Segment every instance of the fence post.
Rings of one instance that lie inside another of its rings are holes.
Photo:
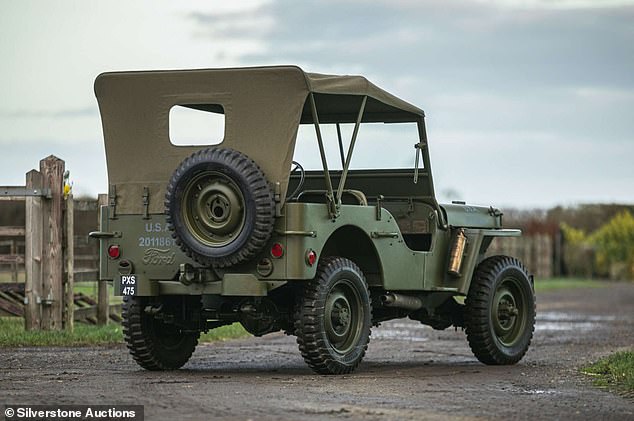
[[[558,277],[562,275],[563,251],[562,244],[563,246],[563,235],[561,229],[558,229],[556,233],[552,236],[554,243],[554,265],[553,267],[554,271],[553,275]]]
[[[99,279],[98,282],[98,298],[97,317],[97,321],[98,325],[107,325],[109,318],[109,299],[108,286],[107,281]],[[108,205],[108,194],[98,194],[98,223],[100,227],[101,221],[101,206],[105,206]]]
[[[26,234],[25,239],[25,330],[39,330],[41,327],[41,308],[40,304],[42,295],[42,255],[43,237],[44,231],[43,227],[42,204],[42,198],[35,196],[27,196],[25,202],[25,212],[26,216],[25,227]],[[43,178],[41,173],[35,170],[32,170],[26,174],[26,189],[41,189],[43,185]]]
[[[72,332],[74,328],[74,202],[73,195],[69,194],[66,198],[65,231],[66,243],[65,242],[66,250],[65,258],[66,260],[66,270],[67,274],[65,296],[64,317],[64,328]]]
[[[42,294],[42,329],[47,330],[57,330],[62,328],[62,313],[64,297],[62,288],[63,268],[62,243],[62,230],[63,176],[65,165],[63,160],[52,155],[40,161],[40,168],[44,181],[44,189],[50,189],[51,198],[43,202],[44,234],[44,247],[46,251],[43,255],[42,276],[43,283]]]

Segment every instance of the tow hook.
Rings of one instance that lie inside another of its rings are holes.
[[[144,308],[144,312],[147,314],[154,316],[162,312],[163,308],[163,304],[159,304],[158,306],[147,306]]]

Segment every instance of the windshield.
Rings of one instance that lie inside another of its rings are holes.
[[[414,122],[407,123],[364,123],[360,125],[351,162],[350,169],[393,169],[414,168],[416,155],[414,145],[419,142],[418,124]],[[320,124],[321,131],[329,169],[334,170],[343,170],[343,162],[347,155],[355,124],[339,124],[342,141],[342,149],[339,144],[336,124]],[[314,124],[303,124],[299,127],[293,160],[300,163],[307,170],[322,170],[322,164]],[[422,169],[422,160],[419,165]]]

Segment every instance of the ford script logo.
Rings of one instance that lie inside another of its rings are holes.
[[[144,264],[149,265],[170,265],[174,264],[175,260],[175,253],[168,249],[148,248],[145,252],[142,260]]]

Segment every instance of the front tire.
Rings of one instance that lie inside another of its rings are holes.
[[[198,342],[199,332],[182,332],[175,326],[156,319],[143,311],[148,303],[147,297],[137,297],[127,296],[123,298],[122,313],[122,322],[124,337],[128,348],[135,361],[143,368],[154,371],[165,370],[173,370],[182,367],[189,359],[193,353]]]
[[[318,374],[347,374],[355,370],[364,357],[369,341],[371,322],[371,306],[368,287],[363,274],[359,267],[350,260],[339,257],[327,257],[320,262],[315,278],[307,284],[296,315],[295,330],[300,351],[306,363]]]
[[[474,354],[482,363],[490,365],[509,365],[519,362],[527,351],[533,336],[535,320],[535,299],[533,287],[526,269],[517,259],[506,256],[493,256],[480,263],[475,271],[465,303],[465,320],[467,339]]]

